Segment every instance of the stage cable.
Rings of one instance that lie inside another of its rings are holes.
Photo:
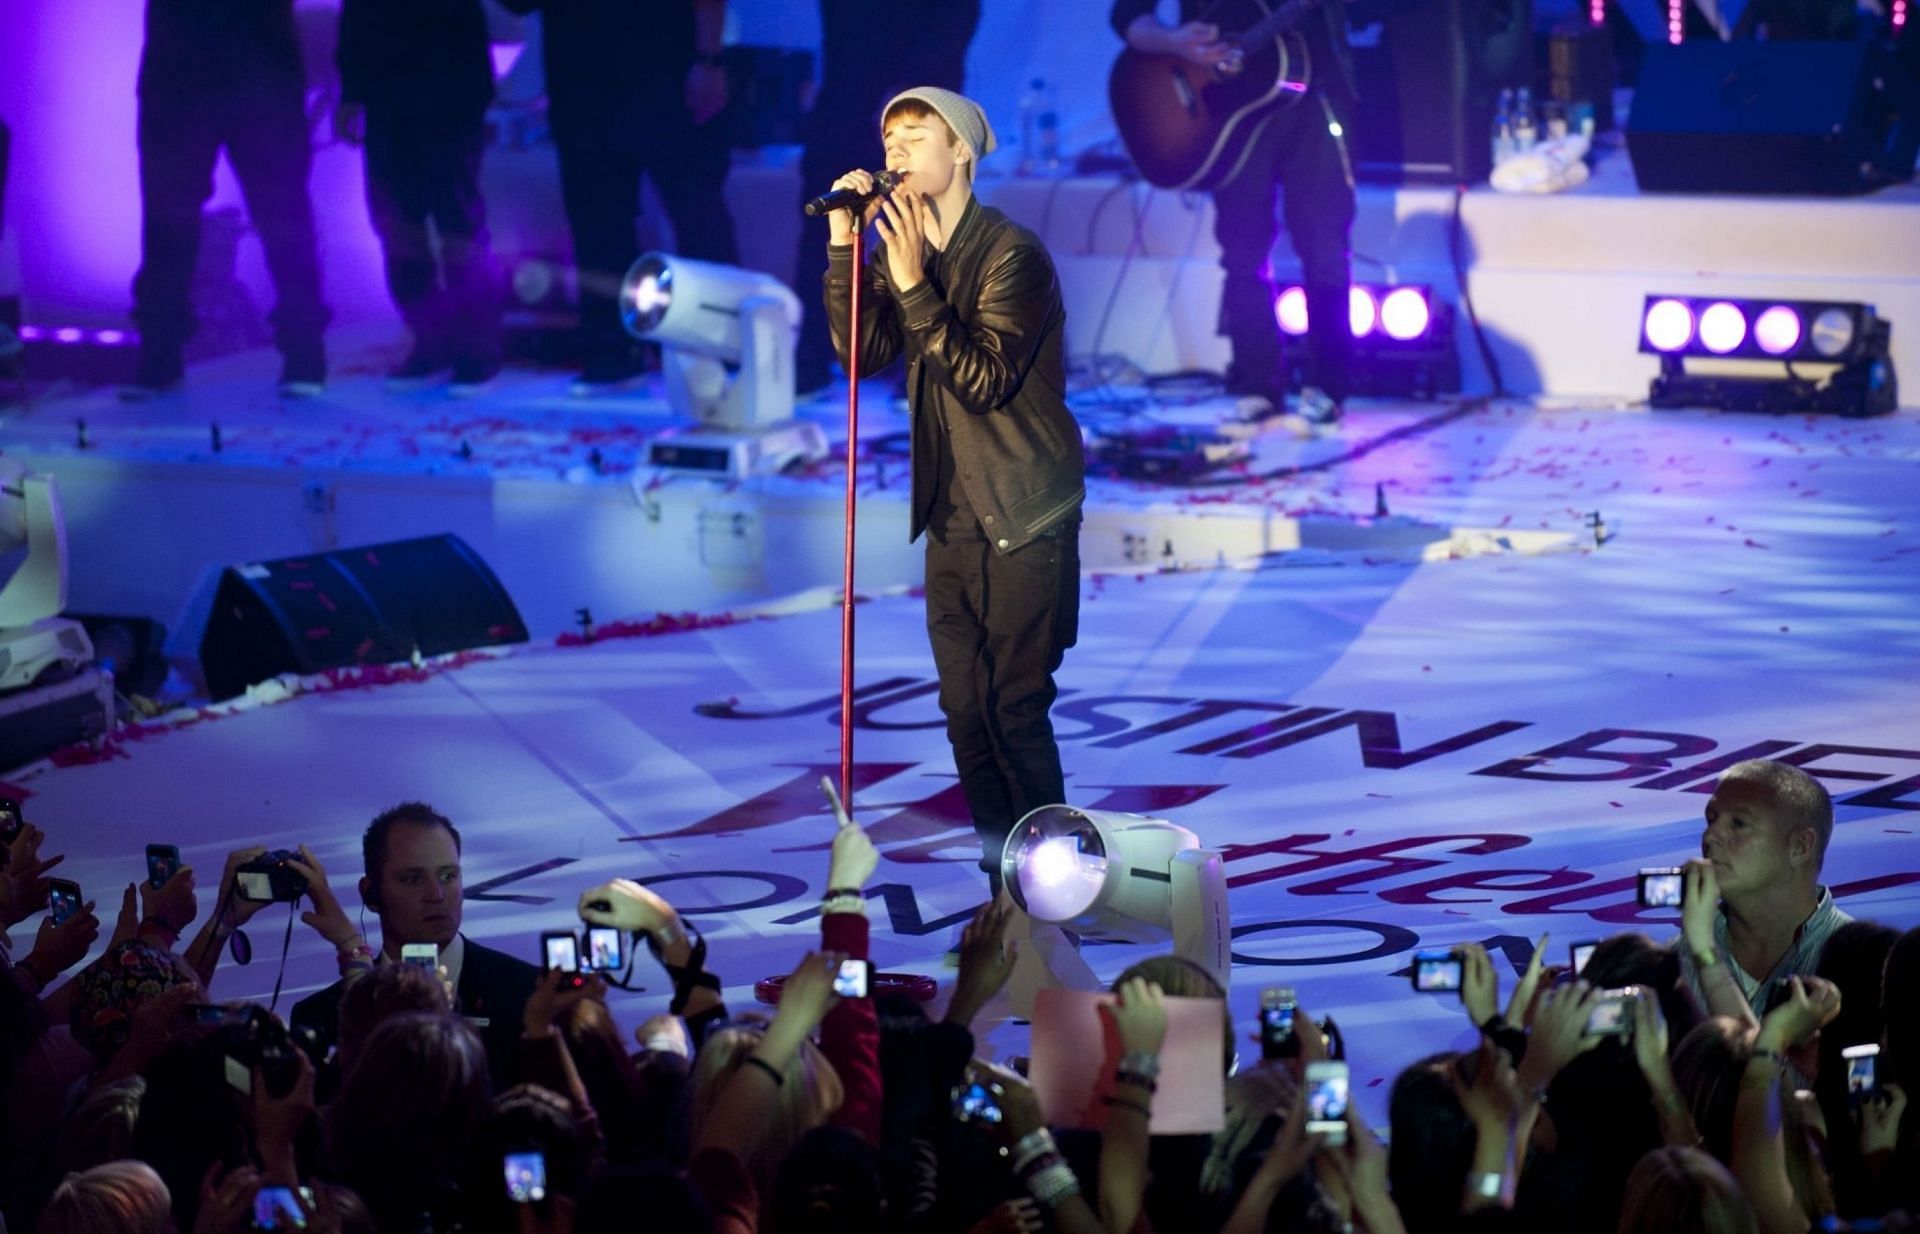
[[[1507,394],[1502,373],[1479,318],[1474,305],[1461,255],[1463,201],[1466,191],[1465,184],[1456,184],[1448,232],[1448,249],[1460,301],[1467,314],[1478,349],[1488,373],[1494,398],[1505,398]]]

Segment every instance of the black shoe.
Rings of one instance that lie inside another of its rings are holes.
[[[644,382],[648,367],[643,357],[632,354],[613,357],[598,357],[590,360],[582,372],[569,386],[570,397],[585,398],[620,394],[640,388]]]
[[[463,358],[454,363],[452,381],[448,389],[449,394],[457,398],[472,398],[485,393],[491,389],[501,369],[501,362],[497,359],[485,359]]]
[[[292,399],[307,399],[317,397],[324,393],[327,370],[324,348],[319,342],[290,348],[286,354],[278,387],[281,397]]]
[[[388,373],[385,384],[389,390],[399,392],[418,390],[437,383],[440,375],[452,367],[452,361],[437,347],[416,343],[404,361]]]
[[[180,392],[184,385],[184,361],[182,351],[174,348],[153,348],[141,347],[134,381],[120,387],[119,394],[122,401],[133,402],[147,401]]]

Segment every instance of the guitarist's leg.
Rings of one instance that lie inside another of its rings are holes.
[[[1275,200],[1278,142],[1277,127],[1270,116],[1250,137],[1251,145],[1245,164],[1232,180],[1213,190],[1216,239],[1220,247],[1224,278],[1218,332],[1229,338],[1232,356],[1226,379],[1229,392],[1268,398],[1275,412],[1284,409],[1285,382],[1280,331],[1276,320],[1270,270],[1271,254],[1278,235]]]
[[[1315,95],[1280,118],[1286,139],[1280,148],[1280,174],[1289,239],[1301,263],[1309,320],[1307,385],[1321,390],[1337,405],[1348,395],[1351,343],[1347,309],[1350,279],[1350,237],[1355,214],[1355,191],[1343,137],[1332,130],[1352,113],[1336,96]]]

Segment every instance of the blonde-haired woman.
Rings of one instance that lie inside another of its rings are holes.
[[[782,1072],[775,1109],[745,1164],[755,1183],[763,1205],[771,1200],[779,1167],[791,1148],[810,1130],[827,1124],[843,1103],[844,1089],[839,1074],[811,1039],[804,1041]],[[696,1143],[727,1082],[746,1065],[765,1036],[760,1029],[736,1026],[715,1031],[701,1048],[692,1070],[691,1131]]]
[[[42,1212],[36,1227],[38,1234],[175,1234],[169,1190],[159,1175],[144,1162],[119,1159],[67,1176],[58,1186]]]

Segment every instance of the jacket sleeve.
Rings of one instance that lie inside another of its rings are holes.
[[[863,285],[860,372],[863,377],[877,374],[900,355],[904,345],[899,309],[882,260],[870,260]],[[852,245],[841,246],[829,245],[829,266],[824,278],[825,300],[830,332],[837,357],[845,367],[849,356],[848,325],[851,309],[852,283]]]
[[[979,300],[968,323],[963,321],[927,279],[898,298],[908,344],[921,358],[931,378],[951,388],[971,413],[999,410],[1015,396],[1054,321],[1060,297],[1051,261],[1042,248],[1022,244],[999,256],[982,281]]]
[[[822,1021],[820,1046],[841,1080],[845,1096],[832,1124],[855,1132],[877,1148],[881,1143],[883,1095],[879,1061],[879,1031],[872,999],[843,999]],[[862,912],[823,914],[821,924],[823,949],[857,959],[869,959],[870,944],[869,920]]]

